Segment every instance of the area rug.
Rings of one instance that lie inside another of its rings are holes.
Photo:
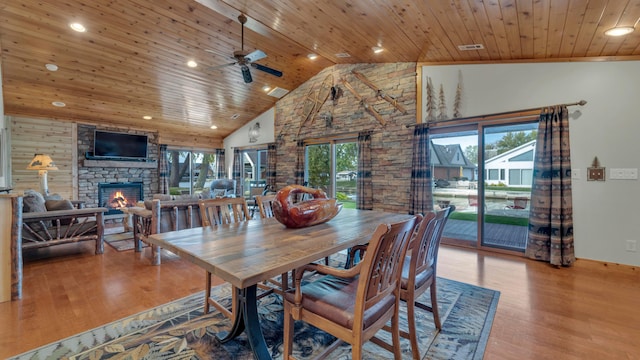
[[[104,236],[104,241],[113,248],[118,251],[125,251],[134,249],[135,245],[133,238],[133,232],[123,232],[125,233],[110,234]],[[143,242],[142,246],[144,247],[149,246]]]
[[[230,330],[231,322],[218,312],[203,315],[203,293],[201,292],[39,348],[11,358],[15,360],[76,359],[253,359],[253,355],[244,335],[224,344],[217,340],[216,335]],[[417,310],[417,325],[419,336],[419,346],[423,359],[482,359],[499,299],[500,292],[438,277],[438,298],[443,329],[436,333],[430,313]],[[262,330],[273,359],[282,359],[282,337],[283,309],[281,296],[273,294],[260,299],[259,307]],[[302,322],[297,322],[295,326],[294,355],[299,359],[311,359],[333,341],[333,337]],[[366,343],[364,359],[392,359],[393,355],[371,343]],[[229,305],[231,290],[227,284],[212,288],[212,295],[225,305]],[[329,354],[329,359],[350,359],[350,346],[345,344]],[[401,345],[403,358],[411,359],[411,352],[408,340],[402,339]],[[401,328],[406,328],[406,307],[401,309]],[[380,335],[390,342],[388,334],[381,330]],[[429,298],[428,292],[419,300],[427,302]]]

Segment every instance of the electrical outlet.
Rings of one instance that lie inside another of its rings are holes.
[[[632,252],[636,252],[637,250],[637,241],[635,240],[626,240],[626,251]]]

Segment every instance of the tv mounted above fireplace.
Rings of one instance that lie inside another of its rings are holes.
[[[147,149],[148,145],[148,136],[144,135],[140,135],[96,130],[94,134],[94,151],[93,158],[116,159],[143,160],[147,159],[148,153]]]

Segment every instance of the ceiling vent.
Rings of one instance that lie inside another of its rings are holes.
[[[336,57],[341,58],[346,58],[350,57],[350,54],[348,53],[339,53],[335,54]]]
[[[273,97],[280,98],[287,94],[290,91],[282,88],[276,87],[275,88],[271,90],[266,94]]]
[[[481,44],[470,44],[468,45],[459,45],[458,48],[459,50],[464,51],[477,50],[484,49],[484,46]]]

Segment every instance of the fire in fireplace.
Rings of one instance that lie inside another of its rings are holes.
[[[105,214],[107,215],[120,214],[124,213],[119,209],[126,207],[132,207],[136,206],[137,202],[143,200],[143,184],[140,182],[130,182],[126,183],[98,183],[98,205],[101,207],[105,207],[109,210]]]

